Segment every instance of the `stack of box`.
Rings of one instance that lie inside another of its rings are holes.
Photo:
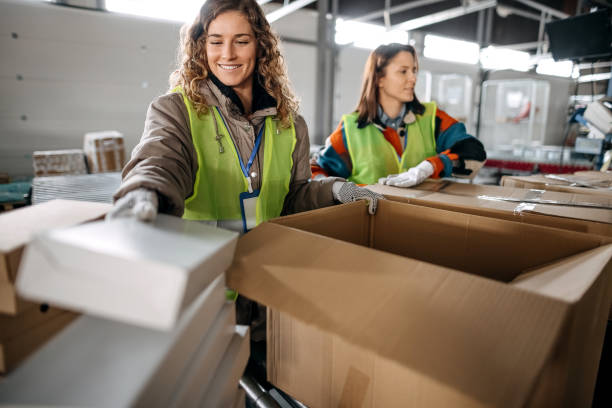
[[[443,406],[463,407],[590,406],[612,294],[612,238],[384,200],[380,202],[375,216],[370,216],[363,202],[325,208],[285,217],[261,225],[242,237],[233,266],[228,272],[228,286],[269,307],[267,367],[269,381],[307,405],[321,407],[348,406],[372,407]]]
[[[26,298],[50,302],[84,314],[0,384],[0,402],[55,406],[231,406],[242,397],[238,385],[249,355],[248,327],[235,325],[235,305],[225,298],[225,271],[232,262],[238,234],[198,223],[160,214],[153,223],[144,223],[131,219],[119,219],[112,222],[93,222],[76,227],[51,230],[34,238],[25,251],[17,282],[18,291]],[[67,389],[62,384],[74,384]]]
[[[84,149],[90,173],[115,172],[121,171],[125,163],[125,151],[123,135],[119,132],[115,131],[102,131],[100,132],[94,132],[86,133],[84,137]]]
[[[111,206],[103,204],[75,202],[57,200],[40,205],[22,208],[0,215],[0,250],[0,373],[7,374],[31,353],[74,319],[75,314],[46,304],[28,302],[17,296],[15,283],[24,248],[36,233],[52,228],[69,226],[95,219],[104,215]]]
[[[33,161],[34,174],[36,177],[60,175],[87,174],[84,152],[80,149],[71,149],[69,150],[33,151]]]

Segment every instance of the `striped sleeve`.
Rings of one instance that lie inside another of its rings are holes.
[[[484,163],[486,156],[482,143],[474,137],[468,134],[464,124],[459,122],[442,110],[437,109],[435,122],[436,124],[435,134],[437,155],[426,159],[434,166],[434,173],[432,177],[447,177],[453,174],[465,175],[462,169],[465,169],[465,160],[470,160]]]
[[[347,178],[352,174],[352,163],[346,145],[346,138],[342,121],[333,133],[327,138],[325,147],[321,151],[316,158],[311,161],[311,166],[313,177],[332,176]]]

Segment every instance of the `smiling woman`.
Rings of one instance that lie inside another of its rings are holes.
[[[170,92],[153,100],[148,110],[143,135],[123,173],[122,185],[115,195],[116,202],[107,219],[128,216],[147,221],[154,219],[159,211],[245,233],[266,220],[283,215],[361,199],[368,200],[370,212],[374,213],[379,195],[338,178],[311,181],[308,131],[304,120],[298,113],[297,101],[291,89],[277,39],[259,5],[253,0],[207,0],[193,22],[182,29],[179,67],[170,77]],[[264,339],[261,323],[266,314],[245,299],[238,297],[238,321],[242,323],[256,322],[252,334],[253,340]]]
[[[246,17],[238,11],[229,11],[221,15],[210,23],[206,43],[206,52],[211,72],[223,83],[233,88],[238,95],[247,113],[251,111],[253,75],[256,57],[256,43],[254,34]]]

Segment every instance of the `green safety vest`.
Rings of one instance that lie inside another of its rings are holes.
[[[429,157],[436,155],[435,128],[436,106],[434,102],[424,103],[425,111],[422,115],[416,115],[416,121],[406,125],[406,146],[400,160],[394,148],[385,138],[382,132],[375,125],[370,124],[360,129],[357,125],[358,112],[342,116],[347,145],[353,167],[351,175],[348,180],[358,184],[375,184],[381,178],[391,174],[397,174],[405,171]]]
[[[192,139],[197,153],[198,166],[192,195],[185,200],[185,209],[183,218],[193,220],[235,220],[242,219],[239,194],[248,191],[248,181],[241,168],[238,153],[222,118],[216,107],[211,106],[207,114],[198,114],[180,86],[172,90],[181,93],[189,115]],[[289,190],[293,164],[292,156],[296,143],[296,136],[293,121],[289,128],[281,128],[277,120],[265,117],[263,170],[261,188],[256,204],[256,224],[280,216],[286,196]],[[221,153],[218,136],[223,148]]]

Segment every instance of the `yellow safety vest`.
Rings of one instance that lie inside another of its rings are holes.
[[[381,178],[391,174],[397,174],[417,165],[426,158],[436,155],[435,128],[436,106],[434,102],[424,103],[425,111],[422,115],[416,115],[416,121],[406,125],[406,145],[400,161],[395,149],[385,138],[382,132],[375,125],[371,124],[359,129],[357,124],[358,112],[342,116],[347,143],[347,147],[351,158],[353,168],[349,180],[359,184],[375,184]]]
[[[241,219],[241,213],[239,195],[249,190],[247,176],[243,173],[238,153],[220,113],[216,107],[211,106],[208,113],[199,115],[180,86],[173,90],[181,93],[189,115],[192,139],[197,153],[198,166],[192,195],[185,200],[185,210],[183,218],[194,220],[234,220]],[[265,120],[263,169],[261,187],[256,205],[256,220],[257,224],[280,215],[288,191],[291,178],[293,163],[292,155],[296,144],[296,136],[293,120],[288,128],[281,128],[277,120],[267,116]],[[221,152],[219,140],[223,147]]]

